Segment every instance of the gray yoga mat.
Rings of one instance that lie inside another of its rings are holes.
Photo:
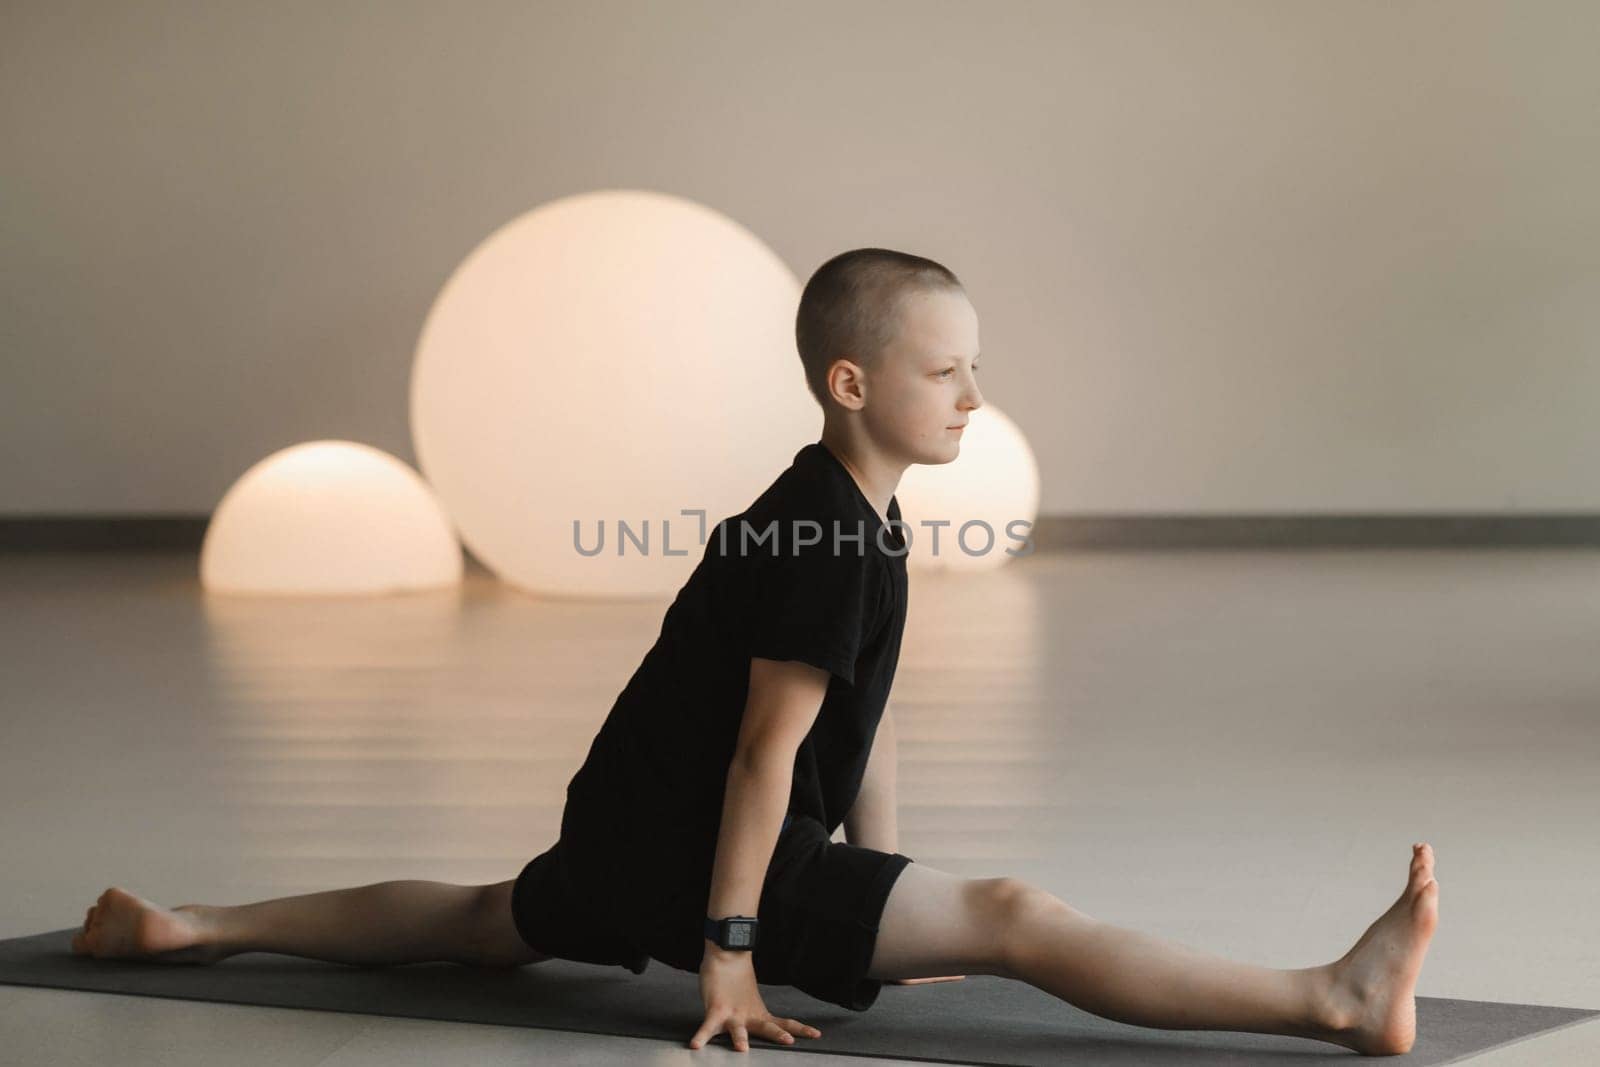
[[[515,1026],[656,1039],[684,1046],[703,1020],[697,976],[653,961],[642,976],[621,969],[554,960],[523,968],[491,970],[442,963],[360,968],[265,953],[247,953],[210,966],[90,960],[70,954],[71,929],[0,941],[0,983],[114,993]],[[1289,1063],[1320,1056],[1353,1057],[1349,1050],[1308,1039],[1203,1030],[1167,1031],[1120,1024],[1083,1012],[1027,985],[990,976],[969,976],[964,981],[916,986],[886,985],[873,1007],[861,1014],[819,1001],[788,986],[762,985],[763,1000],[774,1013],[808,1022],[824,1031],[821,1040],[801,1039],[787,1051],[863,1055],[965,1064],[1150,1064],[1219,1065]],[[1409,1065],[1442,1064],[1593,1018],[1599,1011],[1532,1005],[1417,997],[1418,1041],[1404,1061]],[[753,1038],[752,1049],[785,1047]]]

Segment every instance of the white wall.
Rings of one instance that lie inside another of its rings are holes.
[[[1026,429],[1040,458],[1045,513],[1575,511],[1599,508],[1600,306],[1600,3],[1446,2],[757,3],[68,3],[46,0],[0,10],[0,513],[204,513],[256,458],[295,441],[332,435],[366,441],[414,463],[406,422],[409,358],[431,298],[458,261],[494,227],[542,201],[593,188],[652,188],[704,201],[762,235],[801,277],[841,249],[879,244],[940,258],[965,278],[981,314],[986,394]]]

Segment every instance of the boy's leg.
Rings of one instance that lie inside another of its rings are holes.
[[[1416,847],[1405,892],[1340,961],[1320,967],[1284,971],[1238,963],[1094,920],[1042,890],[1012,878],[963,879],[912,862],[897,879],[885,904],[869,976],[883,979],[978,973],[1017,978],[1102,1017],[1156,1028],[1237,1030],[1316,1038],[1366,1052],[1405,1052],[1414,1040],[1414,984],[1438,915],[1431,848]]]
[[[518,966],[546,959],[523,943],[511,920],[510,896],[513,880],[480,887],[418,880],[401,880],[282,898],[235,906],[185,905],[168,910],[116,887],[108,888],[86,914],[84,928],[73,938],[72,951],[101,958],[143,958],[179,963],[211,963],[242,952],[265,951],[358,965],[378,965],[441,961],[482,966]]]

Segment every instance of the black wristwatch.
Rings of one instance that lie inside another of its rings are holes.
[[[725,950],[753,950],[757,942],[759,922],[757,918],[746,916],[732,916],[718,920],[707,917],[704,923],[704,936]]]

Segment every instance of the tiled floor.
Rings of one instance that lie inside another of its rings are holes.
[[[1300,967],[1338,957],[1401,890],[1412,840],[1437,849],[1442,919],[1418,987],[1419,994],[1600,1008],[1600,844],[1600,552],[1577,550],[1040,553],[988,576],[912,575],[910,617],[893,699],[900,733],[901,852],[963,876],[1021,875],[1099,918],[1266,966]],[[610,703],[657,632],[666,602],[540,601],[472,572],[460,592],[357,601],[213,598],[201,594],[192,556],[0,555],[0,937],[75,925],[99,891],[113,882],[165,903],[229,903],[394,878],[503,881],[555,837],[566,783]],[[556,1032],[0,986],[0,1060],[25,1064],[263,1063],[341,1067],[418,1062],[706,1062],[738,1053]],[[1600,1061],[1600,1024],[1587,1024],[1479,1057],[1484,1066]]]

